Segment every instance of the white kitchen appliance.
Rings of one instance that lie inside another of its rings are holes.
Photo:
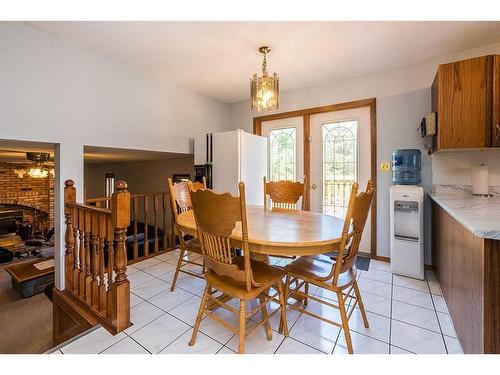
[[[390,246],[391,268],[392,273],[424,280],[424,252],[423,229],[423,188],[415,185],[395,185],[390,187]]]
[[[263,178],[267,173],[267,138],[249,133],[239,129],[233,131],[214,133],[195,137],[194,154],[195,169],[204,165],[210,166],[211,172],[211,187],[218,192],[229,192],[234,195],[238,195],[238,184],[241,180],[245,183],[246,201],[248,205],[263,205]]]

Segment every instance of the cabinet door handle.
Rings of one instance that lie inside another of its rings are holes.
[[[500,124],[496,124],[496,139],[499,140],[500,140]]]

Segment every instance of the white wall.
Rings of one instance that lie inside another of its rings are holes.
[[[168,190],[168,177],[172,178],[172,174],[189,174],[193,177],[194,167],[193,155],[188,155],[184,156],[180,156],[174,159],[136,162],[121,162],[97,164],[85,164],[84,173],[84,177],[86,193],[88,198],[97,198],[105,196],[104,182],[106,173],[115,173],[115,181],[122,180],[126,181],[128,186],[128,191],[132,194],[138,194],[150,192],[160,192]],[[144,221],[142,201],[140,204],[138,217],[139,221]],[[153,221],[153,215],[151,210],[148,217],[151,224]],[[168,228],[171,224],[170,221],[171,217],[168,214]]]
[[[168,81],[140,69],[116,62],[77,45],[62,40],[19,22],[0,22],[0,137],[4,139],[39,141],[61,145],[57,150],[56,159],[59,163],[56,183],[59,189],[66,178],[73,178],[81,201],[83,189],[83,145],[89,145],[185,153],[192,152],[192,135],[198,132],[224,130],[228,129],[228,106],[224,103],[197,94],[177,84]],[[59,213],[56,228],[61,229],[62,205],[58,204],[57,209]],[[60,245],[56,260],[62,269],[62,249]],[[56,202],[64,197],[61,189],[56,191]],[[58,276],[57,287],[63,287],[62,280]],[[62,233],[59,229],[59,245],[63,242]]]
[[[500,148],[492,148],[490,149],[484,149],[455,151],[440,151],[432,155],[433,185],[472,185],[471,174],[471,167],[483,164],[488,166],[489,174],[489,185],[498,187],[500,184]]]
[[[439,64],[487,54],[500,53],[500,43],[492,45],[452,54],[408,66],[344,80],[281,93],[280,112],[376,97],[377,101],[377,162],[390,161],[393,149],[406,148],[422,148],[422,183],[427,193],[432,187],[432,173],[431,160],[423,148],[423,143],[416,130],[422,117],[430,112],[430,88]],[[378,187],[377,205],[378,209],[377,218],[378,228],[377,233],[378,255],[389,256],[389,187],[391,183],[391,174],[379,171],[377,175]],[[252,131],[252,117],[260,115],[250,111],[249,101],[243,101],[230,105],[230,127]],[[426,199],[427,212],[426,217],[427,226],[426,230],[425,263],[431,263],[430,234],[430,202]],[[286,82],[287,77],[280,76],[282,83]]]
[[[86,193],[88,198],[93,198],[104,197],[105,193],[105,173],[115,173],[115,181],[122,180],[126,181],[128,185],[128,191],[132,194],[138,194],[150,192],[159,192],[168,190],[167,180],[174,174],[189,174],[193,177],[194,168],[193,155],[185,155],[174,159],[136,162],[120,162],[96,164],[85,164],[84,174]]]

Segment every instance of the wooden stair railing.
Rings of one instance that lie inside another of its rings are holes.
[[[66,180],[64,189],[65,205],[65,222],[66,226],[65,239],[65,298],[73,298],[79,305],[78,307],[113,334],[120,332],[130,326],[130,286],[127,277],[126,231],[130,223],[130,195],[127,189],[127,184],[123,181],[117,181],[116,190],[111,199],[111,210],[88,205],[76,203],[76,191],[73,180]]]
[[[169,194],[169,191],[155,192],[130,195],[131,217],[131,222],[133,237],[133,245],[132,257],[126,260],[129,265],[143,260],[149,257],[156,256],[174,248],[173,232],[172,227],[169,223],[172,219],[172,214],[170,209]],[[108,207],[113,208],[113,203],[111,198],[90,198],[85,201],[87,205],[91,205],[99,208]],[[144,225],[143,250],[141,255],[139,255],[139,235],[138,224],[141,217]],[[153,240],[151,245],[150,240],[149,225],[153,225]],[[161,227],[162,233],[158,233]]]

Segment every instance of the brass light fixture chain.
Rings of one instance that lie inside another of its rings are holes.
[[[262,71],[263,75],[267,75],[267,65],[266,52],[263,52],[264,56],[263,60]]]

